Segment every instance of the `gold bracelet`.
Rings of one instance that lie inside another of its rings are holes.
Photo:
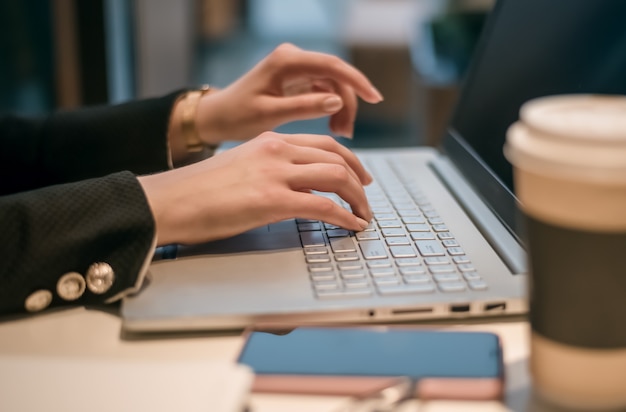
[[[201,97],[210,92],[211,88],[207,85],[203,85],[199,90],[191,91],[186,93],[184,99],[184,105],[182,115],[182,134],[186,144],[187,151],[190,153],[197,153],[202,151],[207,147],[212,146],[205,143],[200,139],[196,125],[196,117],[198,107]]]

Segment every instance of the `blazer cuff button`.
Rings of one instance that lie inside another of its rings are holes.
[[[37,290],[28,296],[25,301],[25,309],[29,312],[37,312],[47,308],[50,304],[52,300],[52,294],[49,290],[41,289]]]
[[[110,289],[115,279],[115,272],[109,264],[104,262],[98,262],[93,264],[87,269],[86,278],[87,287],[93,294],[104,294]]]
[[[76,272],[68,272],[61,277],[57,283],[57,294],[63,299],[67,301],[74,301],[82,296],[86,288],[86,283],[82,275]]]

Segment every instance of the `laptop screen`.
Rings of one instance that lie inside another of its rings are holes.
[[[504,157],[502,149],[508,127],[517,120],[520,107],[525,101],[540,96],[569,93],[595,93],[626,94],[626,0],[499,0],[486,23],[443,143],[444,150],[511,232],[520,238],[511,166]]]

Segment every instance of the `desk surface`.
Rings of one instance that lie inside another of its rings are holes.
[[[120,319],[114,314],[77,308],[12,321],[0,322],[0,355],[91,357],[125,359],[218,360],[235,360],[243,342],[239,334],[200,333],[180,335],[166,335],[151,339],[139,339],[122,335]],[[432,402],[419,410],[436,411],[528,411],[530,404],[530,382],[527,370],[528,344],[528,326],[526,322],[505,320],[494,323],[446,324],[440,327],[447,329],[477,330],[495,332],[501,337],[504,351],[507,378],[506,405],[495,403],[468,403]],[[332,397],[266,395],[254,394],[251,399],[252,412],[309,411],[335,411],[347,402],[346,398]]]

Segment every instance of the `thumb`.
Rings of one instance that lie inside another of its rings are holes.
[[[282,124],[291,121],[312,119],[326,116],[334,114],[338,112],[343,108],[344,104],[343,100],[338,95],[331,93],[308,93],[299,95],[284,97],[273,97],[270,103],[268,111],[274,116],[276,121]]]

